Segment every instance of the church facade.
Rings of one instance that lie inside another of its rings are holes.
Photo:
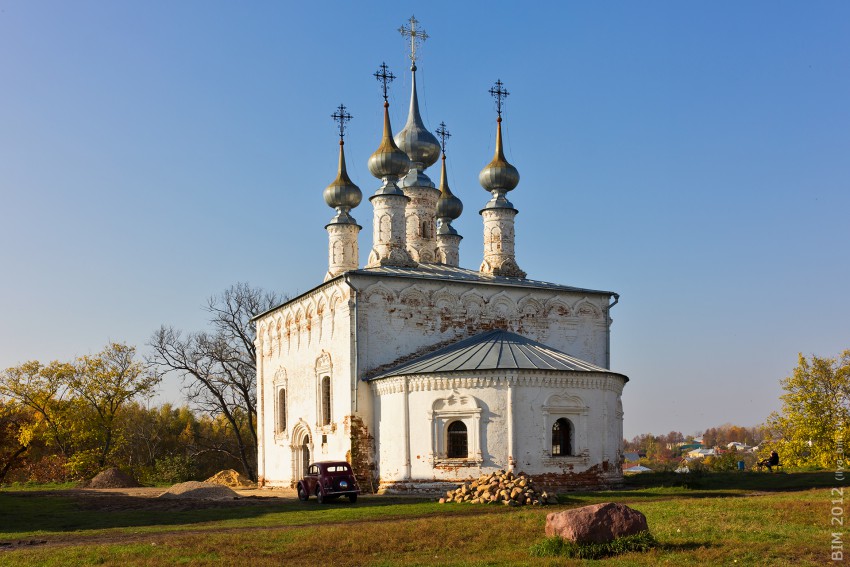
[[[347,176],[343,139],[347,114],[342,106],[334,116],[340,124],[340,154],[337,178],[324,191],[325,202],[336,211],[328,226],[329,261],[324,283],[257,317],[258,469],[262,487],[293,487],[311,461],[349,460],[365,490],[427,490],[496,470],[524,471],[545,486],[571,488],[613,485],[622,480],[622,392],[628,377],[610,370],[610,308],[619,300],[615,292],[579,288],[529,279],[519,267],[514,250],[516,208],[506,197],[519,183],[519,171],[504,158],[501,131],[501,104],[507,94],[499,81],[492,90],[498,110],[495,156],[478,177],[491,199],[483,204],[484,253],[478,270],[459,266],[460,236],[451,224],[464,209],[447,184],[444,124],[436,131],[442,138],[442,171],[438,188],[424,171],[441,157],[441,143],[425,128],[419,112],[414,48],[410,113],[404,129],[392,136],[385,90],[392,77],[383,65],[376,76],[384,85],[384,134],[367,167],[382,183],[369,200],[373,209],[373,238],[367,266],[359,267],[358,225],[350,212],[361,203],[362,192]],[[413,18],[404,30],[413,44],[424,37]]]

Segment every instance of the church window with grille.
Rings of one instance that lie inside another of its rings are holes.
[[[555,421],[552,430],[552,456],[567,456],[572,455],[572,424],[567,418],[561,418]]]
[[[331,415],[331,391],[330,378],[326,376],[321,379],[321,425],[330,425],[332,420]]]
[[[286,388],[281,388],[278,392],[278,406],[277,433],[283,433],[286,431],[287,423],[286,393]]]
[[[455,421],[448,425],[447,434],[447,452],[446,454],[448,458],[468,458],[468,447],[467,426],[461,421]]]

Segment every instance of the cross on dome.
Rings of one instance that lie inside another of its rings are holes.
[[[441,146],[443,154],[445,154],[446,142],[451,136],[450,132],[446,128],[445,123],[441,121],[438,128],[435,132],[440,138],[441,142]]]
[[[411,54],[409,56],[412,62],[414,69],[416,65],[416,52],[417,48],[423,42],[429,38],[428,34],[424,30],[420,30],[416,27],[419,22],[415,19],[415,15],[408,20],[409,25],[402,25],[398,30],[404,38],[409,38]]]
[[[346,111],[346,107],[342,104],[340,104],[335,113],[330,116],[337,122],[339,126],[340,136],[340,140],[344,139],[346,124],[354,117]]]
[[[501,80],[497,79],[493,87],[490,88],[488,92],[496,99],[497,105],[497,109],[498,117],[501,118],[503,101],[511,94],[505,89],[503,88],[503,84]]]
[[[388,89],[389,85],[396,77],[392,72],[388,72],[388,67],[384,61],[379,67],[378,71],[373,74],[382,85],[383,97],[386,103],[388,100]]]

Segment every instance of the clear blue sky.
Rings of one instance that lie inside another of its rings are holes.
[[[488,199],[476,176],[493,155],[494,105],[486,90],[500,77],[511,93],[505,108],[506,150],[522,177],[511,197],[517,208],[517,261],[531,278],[620,292],[613,315],[612,366],[632,378],[624,393],[626,435],[677,430],[689,433],[726,422],[753,426],[779,407],[779,380],[793,370],[798,352],[831,356],[850,346],[850,222],[850,5],[846,2],[428,2],[56,2],[0,0],[0,366],[70,357],[100,350],[110,339],[143,346],[160,323],[194,331],[204,326],[204,298],[240,281],[294,295],[320,283],[328,262],[325,225],[332,215],[320,194],[335,175],[337,139],[330,113],[343,101],[353,114],[346,145],[350,175],[368,197],[378,185],[364,165],[380,139],[382,100],[373,73],[382,60],[398,75],[389,99],[395,131],[404,124],[410,84],[404,41],[396,30],[414,12],[431,37],[422,49],[419,76],[424,119],[432,131],[444,120],[453,134],[448,147],[450,184],[467,209],[455,226],[463,236],[461,266],[478,268],[482,246],[480,207]],[[363,261],[371,243],[371,207],[367,200],[352,213],[364,227],[360,242]],[[161,399],[180,400],[177,381],[164,384]]]

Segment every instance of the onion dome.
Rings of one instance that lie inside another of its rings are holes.
[[[324,199],[327,205],[337,210],[337,215],[332,219],[330,224],[356,224],[356,221],[348,214],[351,209],[357,207],[360,203],[362,199],[362,193],[359,187],[351,181],[347,173],[344,152],[344,141],[340,139],[338,175],[334,181],[324,189],[323,194]]]
[[[445,123],[441,122],[437,130],[437,134],[441,137],[442,159],[441,175],[439,188],[440,192],[436,207],[436,216],[438,220],[438,225],[437,234],[457,234],[457,232],[451,225],[451,221],[456,219],[461,215],[463,208],[462,201],[451,192],[447,179],[446,155],[445,151],[446,141],[451,135],[446,129]]]
[[[496,148],[493,160],[483,168],[479,174],[479,182],[483,188],[493,194],[493,198],[484,208],[512,208],[511,204],[504,195],[515,188],[519,181],[519,174],[517,169],[506,160],[503,150],[501,130],[502,116],[498,116],[497,123]]]
[[[463,210],[463,205],[460,199],[453,194],[450,189],[446,180],[446,176],[445,155],[443,155],[442,169],[440,185],[440,196],[437,203],[436,210],[436,216],[440,222],[437,232],[439,234],[457,234],[457,232],[451,225],[451,221],[457,219],[461,214]]]
[[[434,164],[440,156],[440,146],[435,136],[425,128],[419,109],[416,84],[416,64],[411,67],[412,75],[412,90],[409,114],[405,127],[395,137],[395,141],[398,147],[405,152],[413,164],[422,164],[422,170]],[[429,186],[434,185],[428,180]]]
[[[396,185],[396,179],[408,171],[410,164],[408,157],[396,144],[392,136],[388,110],[389,104],[385,100],[384,107],[384,117],[383,136],[380,146],[370,157],[368,161],[368,167],[373,176],[385,180],[382,186],[375,195],[390,194],[403,194]]]

